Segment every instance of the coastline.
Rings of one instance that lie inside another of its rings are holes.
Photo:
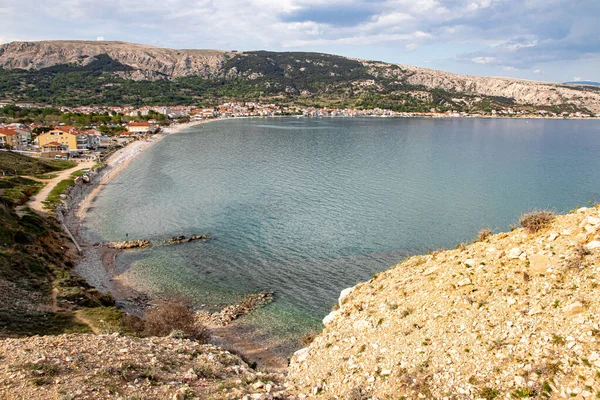
[[[175,134],[192,127],[208,122],[209,121],[196,121],[165,128],[164,133],[159,133],[152,136],[152,140],[137,140],[110,155],[106,161],[106,166],[98,181],[93,183],[93,189],[83,198],[76,204],[76,215],[79,220],[83,219],[87,210],[101,189],[101,187],[109,182],[121,172],[138,156],[169,135]]]
[[[82,189],[79,193],[71,197],[69,206],[63,216],[65,224],[73,234],[83,250],[83,256],[76,262],[75,272],[103,293],[110,292],[117,304],[128,313],[139,317],[143,316],[143,311],[150,301],[150,297],[133,289],[129,284],[120,277],[116,267],[116,260],[119,250],[100,244],[89,243],[79,231],[87,211],[103,187],[107,184],[126,168],[133,160],[169,135],[178,133],[184,130],[208,121],[198,121],[181,124],[166,128],[163,133],[156,134],[149,140],[136,140],[123,148],[109,155],[105,161],[106,165],[93,180],[91,185]]]
[[[209,122],[218,121],[222,119],[212,119],[181,124],[165,129],[164,134],[158,134],[151,140],[142,140],[133,142],[109,156],[106,161],[106,165],[99,173],[89,187],[82,188],[80,192],[70,199],[69,207],[63,215],[65,225],[71,230],[83,249],[83,255],[76,263],[75,272],[93,286],[104,293],[110,292],[118,307],[131,315],[143,317],[144,311],[155,299],[151,294],[136,290],[118,269],[117,258],[122,251],[100,243],[88,243],[81,233],[80,228],[89,208],[105,184],[106,185],[128,166],[133,160],[169,135],[178,133],[186,129]],[[273,351],[263,343],[246,339],[243,334],[243,321],[237,320],[235,322],[224,326],[216,324],[205,324],[211,333],[212,343],[242,355],[261,367],[281,371],[287,368],[287,356]]]

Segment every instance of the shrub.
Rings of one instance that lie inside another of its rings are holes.
[[[493,388],[487,387],[485,387],[480,391],[479,396],[480,397],[487,400],[493,400],[497,398],[500,394],[501,393],[497,390]]]
[[[484,229],[480,230],[476,239],[477,242],[484,241],[492,234],[492,230],[489,228]]]
[[[520,225],[529,233],[535,233],[550,224],[555,217],[553,213],[549,211],[540,210],[534,212],[522,215],[519,221]]]
[[[304,333],[300,338],[300,342],[303,347],[306,347],[310,345],[319,334],[321,332],[315,331],[311,331]]]
[[[368,392],[359,387],[354,387],[351,391],[347,393],[346,398],[348,400],[367,400],[372,398],[372,395]]]
[[[208,339],[208,333],[204,327],[196,322],[196,316],[191,304],[191,299],[180,295],[172,295],[162,301],[155,307],[146,312],[144,323],[144,334],[148,336],[168,336],[174,331],[181,331],[188,337],[199,341],[204,342]]]
[[[567,267],[577,269],[582,268],[585,256],[589,255],[591,253],[581,244],[579,244],[574,247],[573,255],[567,262]]]

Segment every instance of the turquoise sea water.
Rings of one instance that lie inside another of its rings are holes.
[[[119,268],[140,288],[156,292],[178,290],[194,297],[198,303],[214,307],[235,301],[251,291],[274,290],[277,301],[249,318],[254,334],[282,338],[289,345],[300,333],[318,326],[344,288],[368,279],[376,272],[388,268],[407,256],[472,240],[480,229],[507,230],[522,213],[536,208],[551,208],[561,213],[591,200],[600,201],[600,121],[449,119],[325,119],[286,118],[218,121],[167,137],[137,159],[102,191],[84,221],[83,233],[91,242],[131,239],[165,239],[174,235],[211,234],[215,240],[122,253],[118,260]]]

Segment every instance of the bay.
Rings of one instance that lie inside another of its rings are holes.
[[[589,120],[369,118],[347,119],[272,118],[228,120],[209,123],[166,138],[133,161],[129,167],[102,190],[83,222],[82,231],[88,241],[118,241],[126,238],[163,240],[176,235],[210,234],[215,240],[126,252],[118,256],[119,269],[135,288],[155,293],[177,291],[192,296],[197,303],[214,309],[238,300],[253,291],[274,290],[276,302],[251,316],[247,322],[256,335],[279,338],[289,349],[302,333],[319,327],[321,318],[328,313],[342,289],[365,280],[408,256],[471,241],[480,229],[507,230],[522,213],[540,208],[564,212],[600,198],[600,121]]]

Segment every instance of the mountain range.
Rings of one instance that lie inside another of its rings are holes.
[[[78,41],[42,41],[38,42],[16,42],[0,45],[0,99],[11,101],[44,103],[56,105],[189,104],[211,104],[226,100],[255,100],[313,106],[379,108],[389,108],[398,111],[443,111],[454,110],[483,112],[510,107],[532,111],[543,109],[551,112],[578,111],[592,114],[600,113],[600,88],[579,84],[561,84],[529,81],[506,78],[466,76],[406,65],[356,59],[321,53],[295,52],[196,50],[175,50],[122,42]]]

